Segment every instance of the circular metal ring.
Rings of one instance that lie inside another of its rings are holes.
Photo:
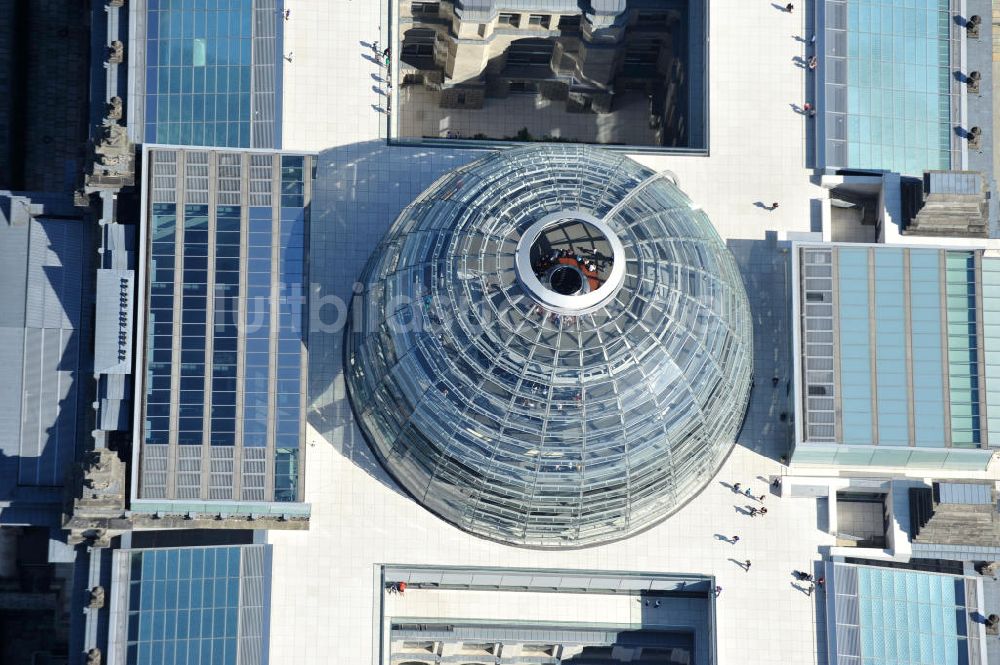
[[[515,251],[515,272],[522,286],[529,295],[540,304],[558,313],[571,315],[586,313],[596,310],[614,295],[623,283],[626,270],[624,246],[607,223],[584,211],[572,210],[551,213],[532,224],[520,238]],[[531,260],[531,249],[544,231],[562,222],[579,222],[590,226],[599,231],[611,246],[612,254],[612,265],[610,274],[605,282],[598,288],[589,292],[575,295],[563,295],[544,285],[536,275]]]

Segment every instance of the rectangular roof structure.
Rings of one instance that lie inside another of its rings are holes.
[[[932,171],[924,174],[925,190],[929,192],[966,195],[978,195],[982,190],[981,175],[977,173],[949,171]]]
[[[565,569],[485,568],[384,565],[381,578],[381,662],[424,662],[431,641],[442,663],[490,662],[496,661],[520,665],[556,662],[544,656],[558,656],[559,662],[612,663],[612,653],[631,653],[632,662],[713,665],[716,661],[716,579],[706,575]],[[402,593],[391,592],[406,583]]]
[[[107,315],[96,319],[94,368],[96,373],[119,375],[131,373],[132,347],[132,324],[133,318],[131,309],[133,300],[134,270],[102,268],[97,271],[97,308]]]
[[[133,389],[133,348],[134,340],[136,259],[136,226],[113,223],[102,224],[101,266],[97,271],[97,289],[95,309],[94,373],[97,378],[97,420],[94,432],[96,437],[103,440],[107,431],[122,431],[130,429],[130,417]]]
[[[809,73],[813,78],[818,162],[829,169],[856,169],[893,171],[908,175],[919,175],[926,170],[974,170],[992,173],[992,87],[990,6],[988,0],[970,0],[959,5],[952,0],[821,0],[814,14],[817,64]],[[964,21],[975,13],[983,16],[980,39],[968,38]],[[969,149],[966,131],[976,125],[983,131],[980,150]],[[970,92],[966,77],[970,71],[980,71],[979,93]]]
[[[984,468],[990,455],[990,432],[1000,432],[1000,258],[979,250],[851,244],[797,244],[794,253],[795,304],[798,323],[795,350],[797,366],[797,436],[795,461],[862,465]]]
[[[65,219],[63,210],[51,217],[46,206],[27,197],[7,197],[12,214],[6,219],[0,216],[0,336],[0,363],[8,372],[0,387],[0,440],[0,504],[23,488],[61,487],[73,461],[81,431],[81,414],[89,389],[81,387],[81,374],[86,371],[79,352],[93,325],[88,313],[89,279],[97,255],[91,226],[80,219]]]
[[[113,552],[107,665],[141,665],[167,663],[209,663],[213,665],[267,665],[269,658],[270,587],[271,583],[271,545],[254,545],[191,547],[155,549],[123,549]]]
[[[137,333],[142,345],[137,386],[133,510],[176,513],[214,511],[223,514],[309,514],[303,500],[302,476],[307,388],[305,339],[306,251],[313,156],[267,152],[148,147],[142,221],[138,311],[145,313]]]
[[[992,487],[985,483],[968,483],[940,482],[936,484],[938,492],[938,502],[945,504],[989,505],[993,503],[992,496]]]
[[[278,148],[281,144],[281,91],[283,21],[278,0],[205,0],[195,3],[172,0],[135,0],[130,3],[129,85],[130,133],[133,142],[215,146],[237,148]]]
[[[844,665],[862,665],[868,663],[963,665],[980,661],[972,656],[979,653],[979,637],[983,627],[971,619],[971,612],[979,609],[973,581],[960,576],[830,562],[826,564],[826,595],[829,662]]]

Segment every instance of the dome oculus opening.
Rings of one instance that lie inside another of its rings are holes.
[[[548,271],[546,280],[551,288],[558,293],[564,295],[576,295],[580,293],[584,290],[585,278],[580,268],[566,265],[557,265]]]
[[[516,253],[516,268],[519,280],[529,293],[543,305],[562,312],[578,312],[593,309],[605,301],[619,286],[624,275],[624,253],[620,242],[614,232],[602,221],[583,211],[552,213],[530,226],[521,237]]]

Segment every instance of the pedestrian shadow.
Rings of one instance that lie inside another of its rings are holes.
[[[722,534],[717,533],[713,536],[718,540],[723,541],[732,544],[733,542],[732,540],[729,536]]]
[[[806,110],[802,107],[794,103],[790,103],[789,105],[792,110],[796,113],[800,115],[806,115]]]
[[[743,515],[747,515],[748,516],[752,514],[750,510],[747,508],[742,506],[734,505],[734,509],[739,513]]]
[[[801,56],[794,56],[791,61],[798,67],[804,69],[807,67],[807,61]]]
[[[745,571],[746,569],[746,562],[744,561],[737,560],[731,557],[727,559]]]
[[[811,596],[809,592],[807,587],[793,581],[789,583],[793,588],[804,594],[804,595]]]
[[[374,64],[381,66],[382,62],[377,58],[367,53],[362,53],[361,56],[364,59]]]
[[[968,139],[972,137],[972,133],[960,125],[957,125],[953,127],[955,135],[963,139]]]
[[[771,204],[768,204],[762,201],[755,201],[753,205],[756,207],[766,210],[772,210],[772,208]]]
[[[375,104],[371,104],[371,107],[376,111],[380,113],[385,113],[386,111],[382,106]]]
[[[802,43],[808,43],[809,41],[808,39],[802,36],[798,35],[792,35],[792,38],[796,41]],[[784,11],[784,6],[781,6],[782,11]],[[774,3],[771,4],[774,5]]]
[[[372,42],[367,42],[363,40],[359,40],[359,45],[367,49],[368,50],[374,50],[374,43]]]
[[[782,496],[782,491],[781,476],[772,476],[768,484],[768,491],[771,496],[780,497]],[[774,485],[776,481],[778,484]]]
[[[784,13],[789,13],[786,7],[786,5],[782,5],[777,3],[771,2],[771,6]]]
[[[720,485],[730,490],[731,491],[735,491],[735,487],[733,484],[723,481],[718,481]]]
[[[371,78],[378,83],[382,83],[386,81],[385,80],[379,73],[372,72],[374,73],[371,73]]]
[[[387,94],[377,85],[373,85],[372,88],[373,92],[374,92],[380,96],[384,96]]]

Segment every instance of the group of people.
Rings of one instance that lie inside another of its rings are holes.
[[[386,73],[385,80],[386,86],[390,93],[386,95],[386,114],[391,113],[392,95],[391,97],[392,83],[391,52],[391,47],[388,46],[381,50],[377,40],[372,42],[370,46],[376,58],[384,59],[384,63],[386,68]]]
[[[748,487],[741,492],[742,484],[738,482],[733,484],[733,490],[735,493],[742,494],[747,497],[760,503],[763,503],[766,497],[766,494],[762,494],[758,496],[754,495]],[[763,516],[767,514],[767,508],[762,506],[759,510],[756,506],[751,505],[746,508],[751,517],[756,517],[758,513]]]
[[[538,260],[533,266],[534,271],[537,277],[541,278],[546,271],[557,264],[563,263],[562,259],[573,259],[579,268],[588,273],[596,274],[598,269],[598,265],[596,261],[590,258],[587,258],[577,253],[571,247],[567,249],[554,250],[546,256]]]
[[[378,41],[374,41],[371,45],[372,50],[375,56],[380,56],[385,59],[386,66],[388,66],[390,61],[391,53],[391,47],[387,46],[384,50],[380,50]]]
[[[822,575],[814,580],[814,576],[812,574],[802,571],[793,571],[794,576],[800,581],[805,581],[810,583],[808,587],[805,587],[804,591],[806,595],[811,596],[816,587],[825,588],[825,579]]]
[[[731,487],[733,492],[744,496],[760,503],[764,502],[767,494],[756,495],[751,491],[750,487],[743,488],[742,482],[734,482]],[[747,506],[748,515],[755,518],[757,514],[763,515],[767,515],[767,508],[762,506],[759,509],[755,506]],[[741,563],[737,562],[745,572],[749,572],[752,564],[751,560],[748,559]],[[729,543],[734,545],[740,541],[740,536],[735,535],[726,539]],[[721,593],[721,587],[716,587],[716,597]]]
[[[807,59],[807,66],[809,71],[815,71],[818,65],[818,56],[814,53]],[[815,106],[808,102],[803,105],[803,112],[810,117],[815,117],[816,113]],[[808,44],[811,49],[815,47],[816,36],[814,33],[810,38]]]

